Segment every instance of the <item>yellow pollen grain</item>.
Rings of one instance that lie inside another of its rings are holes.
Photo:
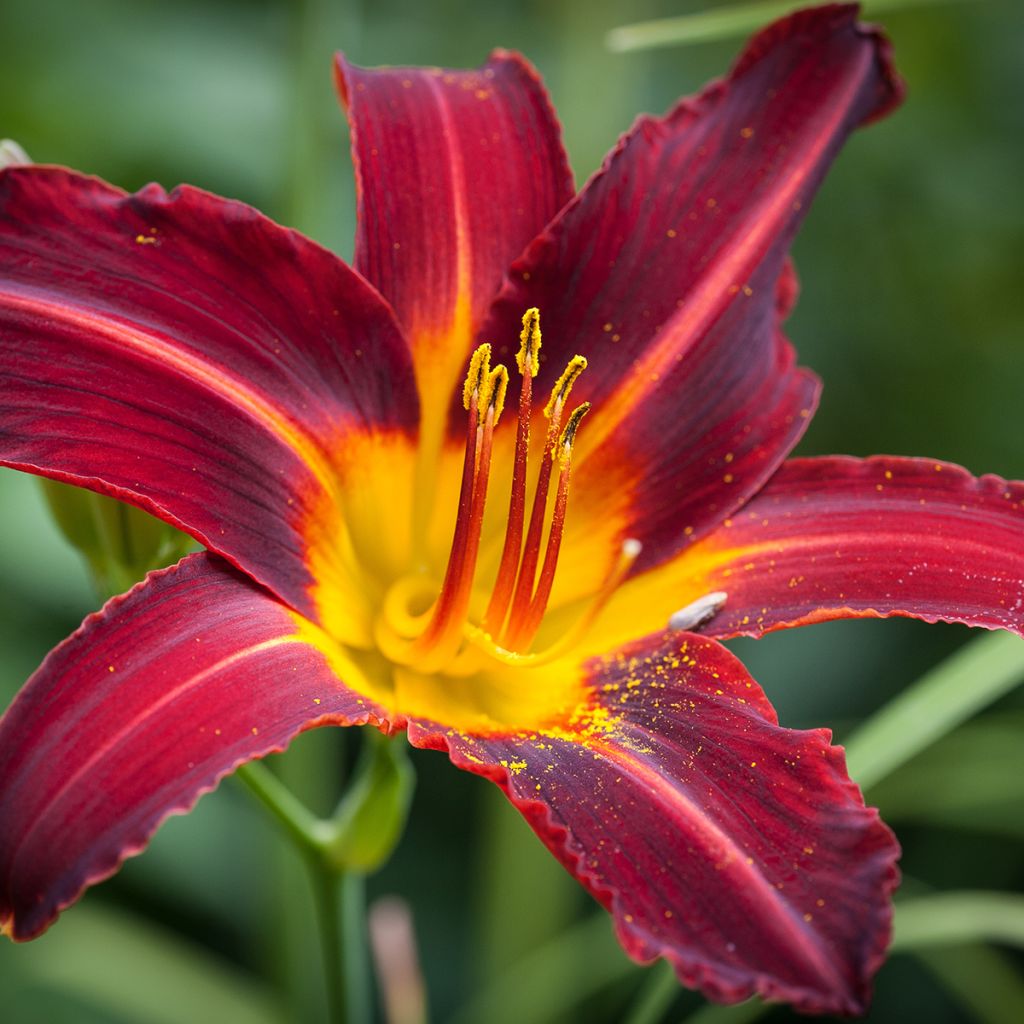
[[[550,398],[543,411],[545,417],[550,419],[553,413],[556,404],[565,402],[570,394],[573,385],[580,375],[588,367],[587,359],[581,355],[575,355],[569,362],[561,375],[556,382],[552,390]]]
[[[516,357],[516,363],[521,374],[526,375],[528,367],[530,376],[536,376],[539,371],[539,351],[542,340],[539,309],[532,307],[524,313],[522,320],[523,327],[520,337],[521,345]]]
[[[504,365],[499,364],[495,369],[488,374],[487,381],[488,401],[493,413],[495,424],[503,411],[507,390],[508,380],[508,371]]]
[[[472,355],[466,377],[463,392],[464,409],[469,410],[471,406],[474,394],[483,399],[483,393],[490,371],[491,346],[485,343],[479,346]]]
[[[666,236],[669,238],[673,238],[677,237],[677,230],[669,228],[666,232]]]
[[[748,126],[740,129],[740,134],[742,138],[747,139],[751,138],[754,134],[754,129]]]
[[[560,444],[563,450],[572,448],[580,423],[585,415],[589,412],[591,405],[589,402],[582,402],[570,415],[561,435]]]

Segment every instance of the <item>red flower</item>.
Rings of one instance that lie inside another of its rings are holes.
[[[724,1002],[759,993],[811,1011],[860,1012],[888,941],[898,845],[849,779],[827,732],[782,730],[763,692],[716,639],[846,616],[906,615],[1022,631],[1024,487],[927,460],[784,459],[804,431],[819,393],[780,330],[797,290],[785,253],[815,189],[848,132],[890,110],[901,94],[881,36],[856,25],[854,7],[834,6],[794,15],[757,35],[729,76],[660,119],[643,117],[575,199],[556,124],[538,77],[519,56],[498,52],[480,71],[362,70],[338,59],[338,81],[352,120],[361,205],[355,268],[246,207],[187,187],[130,194],[59,168],[15,167],[0,175],[0,458],[2,464],[82,485],[136,504],[188,532],[208,548],[114,599],[49,656],[0,723],[0,922],[13,938],[28,939],[229,771],[313,726],[367,724],[397,731],[499,784],[555,855],[612,914],[621,944],[639,961],[665,955],[685,982]],[[520,413],[497,422],[507,385]]]

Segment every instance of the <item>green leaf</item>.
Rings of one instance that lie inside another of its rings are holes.
[[[969,945],[917,951],[916,958],[969,1014],[978,1024],[1007,1024],[1024,1020],[1024,983],[1017,965],[1001,952],[982,945]]]
[[[994,632],[973,640],[924,676],[865,722],[845,743],[848,768],[851,776],[864,788],[872,786],[977,712],[1009,692],[1024,679],[1024,640],[1007,632]]]
[[[614,983],[639,971],[615,942],[609,916],[602,911],[587,918],[517,962],[453,1015],[451,1024],[524,1024],[547,1024]],[[574,984],[566,984],[566,978],[574,978]]]
[[[711,1004],[705,1006],[686,1017],[683,1024],[748,1024],[761,1018],[776,1007],[755,998],[735,1005],[726,1006]]]
[[[916,756],[900,769],[872,787],[869,792],[870,802],[877,805],[887,821],[908,821],[986,832],[1024,840],[1024,773],[1021,769],[1024,746],[1024,712],[1014,711],[988,715],[963,725]]]
[[[195,948],[133,916],[84,903],[68,914],[45,936],[27,945],[4,943],[0,950],[0,986],[4,991],[5,1016],[12,1008],[32,1010],[39,988],[61,992],[110,1015],[143,1024],[282,1024],[283,1014],[270,990],[216,957],[207,949]]]
[[[39,480],[48,509],[64,537],[85,559],[98,592],[104,599],[127,590],[150,571],[172,563],[182,556],[193,543],[189,537],[138,508],[85,489],[44,478]]]
[[[1002,943],[1024,948],[1024,895],[1008,892],[959,891],[938,893],[896,902],[892,951],[918,950],[980,940]]]
[[[756,2],[704,10],[690,14],[626,25],[611,30],[606,37],[606,45],[612,52],[628,52],[668,46],[708,42],[746,35],[781,17],[808,5],[791,0],[761,0]],[[942,2],[944,0],[862,0],[862,14],[867,15]]]

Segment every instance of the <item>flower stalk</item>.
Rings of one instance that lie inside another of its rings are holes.
[[[237,776],[281,827],[307,864],[313,891],[324,971],[328,1018],[334,1024],[364,1024],[372,1019],[366,922],[365,877],[388,860],[403,831],[415,781],[404,738],[390,739],[367,729],[363,753],[354,778],[332,817],[321,819],[308,810],[265,764],[256,760],[237,769]]]

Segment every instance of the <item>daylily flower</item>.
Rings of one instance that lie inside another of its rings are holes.
[[[725,1002],[759,994],[817,1012],[862,1012],[889,937],[898,844],[850,780],[828,732],[781,729],[766,696],[719,640],[839,617],[903,615],[1021,631],[1024,624],[1024,487],[926,459],[785,458],[808,426],[820,389],[781,333],[797,289],[786,251],[821,177],[850,130],[891,110],[902,93],[881,34],[855,24],[855,7],[832,6],[793,15],[757,35],[728,76],[660,118],[642,117],[575,199],[556,121],[537,75],[518,55],[498,51],[480,70],[361,69],[338,57],[336,78],[351,121],[360,195],[355,268],[245,206],[187,187],[130,194],[58,167],[14,167],[0,175],[0,458],[4,464],[122,498],[185,530],[206,547],[112,600],[48,657],[0,722],[0,923],[17,940],[36,936],[84,890],[141,850],[164,817],[187,809],[238,764],[283,748],[297,732],[320,725],[370,725],[448,753],[455,765],[497,782],[564,866],[611,912],[623,947],[638,961],[667,957],[683,982]]]

